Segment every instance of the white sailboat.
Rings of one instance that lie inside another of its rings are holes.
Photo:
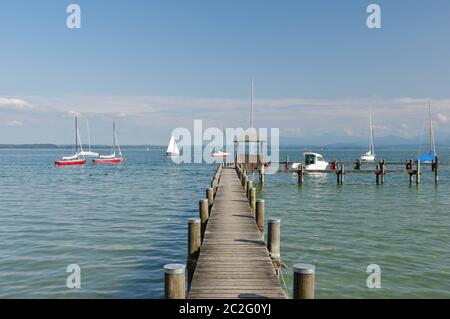
[[[94,159],[93,162],[98,164],[105,163],[121,163],[124,161],[118,141],[117,135],[116,133],[115,122],[113,122],[113,135],[112,154],[110,155],[103,155],[98,159]],[[118,152],[118,155],[116,155],[116,148]]]
[[[83,151],[79,134],[77,117],[75,117],[75,154],[71,156],[62,157],[62,160],[59,160],[55,161],[55,165],[57,166],[78,165],[82,165],[86,164],[86,160],[83,155],[80,155]]]
[[[428,154],[421,154],[422,144],[422,142],[419,148],[419,156],[418,161],[422,163],[434,163],[436,159],[436,150],[434,138],[433,128],[433,124],[431,111],[431,107],[429,99],[428,100],[428,132],[428,148],[429,146]]]
[[[80,156],[91,157],[98,157],[99,155],[99,153],[91,151],[91,145],[90,132],[88,120],[86,120],[87,129],[88,139],[88,151],[83,151],[82,149],[79,153]]]
[[[180,153],[176,143],[175,140],[174,136],[171,136],[171,138],[168,145],[165,155],[166,156],[171,157],[175,157],[180,155]]]
[[[374,145],[373,127],[372,120],[372,116],[371,107],[369,107],[369,142],[368,151],[360,157],[362,161],[368,162],[372,162],[375,160],[376,154],[375,156]]]

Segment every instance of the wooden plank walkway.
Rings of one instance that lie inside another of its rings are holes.
[[[192,299],[230,298],[287,298],[285,293],[281,286],[276,274],[264,242],[262,239],[247,199],[234,168],[225,167],[222,172],[221,178],[208,222],[188,297]]]

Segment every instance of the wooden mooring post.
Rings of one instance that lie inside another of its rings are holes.
[[[250,200],[250,196],[251,190],[253,187],[253,182],[249,180],[247,182],[246,192],[246,196],[248,200]]]
[[[294,277],[293,284],[293,299],[315,299],[315,265],[299,263],[293,266]]]
[[[280,226],[281,220],[276,218],[270,218],[268,222],[268,229],[267,248],[274,263],[280,263]],[[278,276],[279,273],[279,269],[276,269],[277,273]]]
[[[258,228],[261,234],[261,238],[264,238],[264,231],[265,207],[265,200],[263,199],[257,199],[256,202],[256,212],[255,217]]]
[[[254,187],[253,186],[250,190],[249,202],[251,210],[252,210],[253,215],[255,215],[256,205],[256,188]]]
[[[304,170],[303,163],[300,163],[298,173],[298,184],[304,184]]]
[[[213,188],[207,188],[206,191],[206,197],[208,201],[209,212],[211,209],[213,204],[214,198],[214,193]]]
[[[261,185],[264,185],[265,179],[264,181],[265,177],[265,169],[263,164],[261,164],[259,170],[259,181]]]
[[[207,221],[209,217],[209,210],[208,199],[203,199],[199,201],[199,216],[201,220],[201,236],[203,240],[204,233],[206,228]]]
[[[185,286],[185,265],[181,264],[166,264],[164,267],[164,275],[165,299],[185,299],[185,293],[186,295]]]
[[[188,278],[188,291],[190,286],[195,269],[200,249],[201,243],[201,222],[200,218],[189,218],[188,221],[188,256],[187,260]]]
[[[439,170],[439,161],[437,156],[435,156],[435,159],[433,167],[434,173],[434,178],[436,184],[439,180],[438,172]]]
[[[417,160],[416,163],[416,183],[417,185],[420,184],[421,178],[421,165],[419,160]]]

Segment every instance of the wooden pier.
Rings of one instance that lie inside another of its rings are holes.
[[[288,298],[281,286],[265,243],[255,221],[255,216],[250,206],[245,190],[233,167],[224,167],[221,171],[213,204],[211,209],[195,269],[188,295],[189,299],[209,298]]]

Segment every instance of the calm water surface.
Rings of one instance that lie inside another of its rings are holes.
[[[149,150],[125,150],[126,163],[114,166],[109,165],[55,168],[52,161],[70,151],[59,150],[0,150],[0,297],[53,298],[163,298],[163,265],[172,262],[184,263],[186,258],[187,218],[198,216],[198,200],[203,197],[216,165],[202,164],[176,165],[162,156],[163,147]],[[373,175],[346,175],[345,185],[337,186],[335,175],[307,176],[303,186],[298,186],[296,176],[285,174],[267,176],[264,188],[258,190],[258,196],[266,198],[266,216],[282,218],[282,259],[290,266],[298,261],[317,265],[317,298],[386,298],[391,297],[450,298],[450,170],[443,167],[439,185],[435,186],[428,168],[420,186],[409,186],[405,175],[387,175],[385,185],[376,185]],[[381,289],[367,289],[366,284],[366,266],[373,263],[382,267]],[[66,284],[66,266],[77,263],[81,268],[81,289],[67,289]],[[355,160],[360,151],[322,151],[327,159]],[[382,151],[382,156],[390,161],[404,160],[416,156],[415,151]],[[300,158],[302,149],[285,149],[281,151],[282,159],[287,151],[291,159]],[[292,286],[291,270],[286,269],[284,275],[288,289]],[[441,159],[449,162],[449,153],[441,151]]]

